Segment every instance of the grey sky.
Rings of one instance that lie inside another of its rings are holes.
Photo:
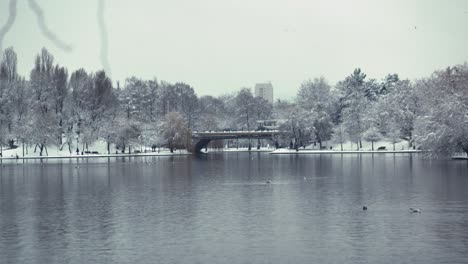
[[[302,80],[323,75],[333,84],[350,74],[354,68],[360,67],[371,77],[379,79],[390,73],[398,73],[401,77],[413,79],[426,76],[434,70],[465,62],[468,57],[468,1],[444,0],[401,0],[389,1],[367,0],[354,1],[282,0],[174,0],[168,1],[146,0],[106,0],[105,21],[107,25],[109,48],[108,55],[114,80],[122,80],[133,75],[144,78],[156,78],[170,82],[183,81],[192,85],[199,95],[211,94],[215,95],[236,91],[241,87],[253,87],[256,82],[271,81],[275,88],[275,97],[293,98]],[[4,40],[3,47],[13,46],[19,56],[19,69],[21,74],[28,75],[33,63],[35,54],[44,46],[52,52],[59,63],[68,67],[70,71],[82,67],[94,71],[103,67],[100,60],[100,42],[97,15],[98,0],[35,0],[42,6],[48,26],[64,42],[72,45],[74,51],[67,53],[57,48],[41,34],[36,22],[36,18],[25,0],[19,0],[16,21]],[[5,24],[8,13],[8,0],[0,0],[0,27]]]

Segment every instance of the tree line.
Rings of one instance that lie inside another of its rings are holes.
[[[17,73],[17,56],[12,47],[2,53],[0,64],[0,148],[22,146],[35,151],[42,155],[47,155],[47,146],[55,145],[62,149],[67,148],[69,153],[87,151],[89,146],[100,140],[107,143],[107,151],[132,152],[143,146],[150,146],[154,149],[163,146],[173,150],[177,148],[189,148],[192,131],[235,130],[255,130],[257,120],[274,119],[283,120],[281,129],[287,132],[279,141],[283,146],[293,142],[296,148],[314,143],[321,147],[323,142],[331,140],[342,147],[345,142],[353,142],[356,149],[362,149],[362,141],[374,142],[385,139],[395,144],[402,140],[408,140],[413,147],[431,151],[432,155],[451,155],[458,152],[468,152],[468,67],[465,63],[434,72],[431,76],[414,81],[401,79],[397,74],[389,74],[383,80],[369,79],[361,69],[356,70],[332,87],[324,77],[303,81],[294,100],[276,100],[274,104],[253,95],[251,89],[243,88],[238,92],[219,96],[198,96],[192,86],[181,82],[173,84],[155,79],[147,80],[135,77],[128,77],[123,84],[114,84],[104,71],[87,72],[84,68],[69,72],[67,68],[55,63],[53,55],[44,48],[36,57],[28,79]]]

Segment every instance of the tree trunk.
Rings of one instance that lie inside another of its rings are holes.
[[[22,155],[24,158],[25,154],[25,149],[24,144],[24,140],[22,140]]]
[[[410,150],[413,145],[412,133],[413,132],[409,131],[409,141],[408,139],[409,143],[409,148]]]
[[[78,156],[79,154],[79,139],[78,141],[79,136],[78,134],[76,142],[76,150]]]
[[[250,129],[249,122],[249,111],[247,111],[247,116],[246,114],[247,122],[247,131],[251,130]]]
[[[362,141],[359,137],[359,148],[362,148]]]
[[[110,144],[111,143],[107,142],[107,149],[109,155],[110,153]]]
[[[374,151],[374,141],[371,141],[372,147],[372,151]]]
[[[395,142],[393,142],[393,151],[395,151]]]
[[[342,142],[340,143],[341,147],[341,151],[343,151],[343,143]]]
[[[322,149],[322,142],[323,141],[319,140],[319,145],[321,151]]]

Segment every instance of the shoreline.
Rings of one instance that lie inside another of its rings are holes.
[[[0,160],[19,160],[42,159],[78,159],[83,158],[87,159],[92,158],[96,158],[131,157],[142,157],[165,156],[176,156],[191,155],[192,153],[185,152],[177,153],[160,153],[154,152],[156,153],[145,153],[123,154],[95,154],[79,155],[61,156],[57,155],[53,156],[54,155],[46,156],[33,156],[17,157],[19,158],[13,157],[1,157]]]
[[[276,155],[288,155],[297,154],[301,155],[310,154],[362,154],[413,154],[422,153],[425,151],[417,150],[405,150],[369,151],[371,150],[363,151],[356,151],[346,150],[342,151],[326,150],[298,150],[300,151],[285,149],[279,149],[275,150],[271,149],[253,149],[249,151],[248,149],[225,149],[221,150],[209,150],[208,152],[204,152],[201,154],[220,153],[251,152],[260,153],[266,153]],[[128,157],[137,157],[178,156],[196,155],[195,153],[191,153],[186,151],[178,153],[176,152],[172,153],[163,151],[159,153],[155,152],[145,153],[119,154],[96,154],[74,155],[68,155],[70,156],[62,155],[36,156],[14,157],[16,156],[4,157],[0,157],[0,161],[5,160],[32,160],[55,159],[78,159],[105,158]],[[457,160],[468,160],[468,156],[454,156],[450,159]]]
[[[417,150],[398,150],[392,151],[394,150],[379,151],[373,150],[375,151],[351,151],[347,150],[349,151],[317,150],[298,150],[300,151],[292,150],[279,150],[281,151],[276,150],[276,151],[271,152],[268,154],[276,154],[274,155],[281,154],[397,154],[399,153],[406,154],[421,153],[425,151]]]

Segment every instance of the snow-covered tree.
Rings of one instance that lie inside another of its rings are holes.
[[[249,130],[254,129],[256,120],[253,116],[254,115],[255,101],[253,94],[249,88],[242,88],[238,93],[235,98],[235,108],[236,114],[238,118],[238,126],[244,129]]]
[[[393,82],[391,86],[388,85],[386,89],[386,93],[380,96],[379,100],[373,104],[370,110],[376,126],[378,127],[380,134],[381,132],[385,136],[390,129],[389,125],[392,121],[401,132],[401,136],[411,142],[412,138],[412,134],[414,127],[414,123],[419,110],[418,96],[412,84],[407,80],[400,80],[396,82]]]
[[[157,123],[153,122],[149,122],[151,123],[146,123],[142,125],[141,138],[140,136],[141,141],[140,145],[147,146],[151,146],[153,150],[155,148],[154,147],[158,145],[159,138],[160,136],[158,132],[159,132],[157,128]]]
[[[64,123],[65,115],[64,108],[65,108],[64,104],[69,94],[68,77],[68,72],[66,68],[56,65],[53,71],[52,76],[52,82],[54,94],[53,95],[54,100],[53,101],[53,107],[55,112],[56,122],[55,126],[57,130],[55,134],[57,135],[57,143],[62,145],[62,137],[65,131]]]
[[[306,113],[307,116],[303,116],[303,122],[308,122],[303,125],[311,127],[313,133],[313,140],[318,142],[321,149],[322,145],[322,142],[331,139],[332,131],[332,120],[331,115],[333,102],[332,101],[333,97],[331,95],[331,88],[327,82],[323,77],[313,79],[303,83],[300,88],[296,99],[297,105],[302,109],[302,113]]]
[[[354,139],[361,149],[362,147],[362,136],[366,129],[365,115],[370,104],[368,92],[366,89],[366,84],[365,80],[366,76],[359,68],[354,70],[354,72],[343,81],[338,83],[337,87],[341,95],[341,120],[343,123],[349,136]]]
[[[184,118],[189,128],[192,129],[199,115],[199,103],[197,95],[192,87],[184,83],[176,83],[174,86],[177,96],[177,110]]]
[[[272,104],[268,102],[268,101],[261,97],[254,97],[253,104],[253,111],[252,115],[254,119],[255,123],[258,120],[264,120],[271,119],[272,115],[273,108]]]
[[[305,110],[297,106],[289,109],[288,113],[286,115],[286,122],[281,124],[280,129],[283,133],[281,136],[281,141],[286,144],[289,144],[290,147],[294,147],[297,149],[308,144],[314,132],[313,121],[314,123],[314,115],[308,111]]]
[[[393,146],[393,147],[394,152],[396,148],[395,147],[396,143],[401,142],[401,131],[399,128],[398,124],[394,122],[391,122],[389,125],[389,129],[387,132],[387,139],[391,142]]]
[[[70,93],[67,106],[67,113],[68,118],[67,123],[68,126],[67,131],[67,142],[69,146],[74,138],[73,134],[76,134],[76,151],[80,153],[79,145],[82,135],[87,127],[91,126],[91,112],[90,112],[92,101],[91,99],[93,95],[93,80],[92,75],[90,75],[83,69],[79,69],[72,73],[69,82]]]
[[[17,71],[17,55],[13,48],[11,47],[9,48],[8,48],[0,54],[1,61],[0,64],[0,75],[1,79],[10,83],[16,81],[19,77]]]
[[[370,141],[372,146],[372,151],[374,151],[374,143],[382,138],[382,136],[379,131],[376,127],[373,126],[368,129],[368,130],[364,132],[363,136],[365,140]]]
[[[458,152],[464,152],[468,154],[468,65],[464,64],[453,67],[450,67],[445,70],[436,72],[429,78],[420,81],[417,85],[421,108],[421,114],[417,117],[414,136],[417,145],[426,150],[430,150],[433,155],[452,155]]]
[[[187,148],[189,142],[188,142],[190,135],[190,131],[183,117],[179,113],[175,112],[169,112],[164,118],[160,126],[160,132],[165,140],[168,147],[172,153],[175,148]]]
[[[30,78],[32,97],[32,106],[33,122],[35,130],[32,140],[39,149],[41,157],[45,149],[47,154],[47,145],[52,144],[57,144],[58,137],[56,127],[56,113],[54,109],[55,93],[53,84],[54,68],[53,64],[54,60],[53,56],[44,48],[36,58],[34,67],[31,73]]]
[[[225,129],[230,127],[229,120],[229,114],[226,107],[224,100],[211,96],[203,96],[199,98],[200,116],[195,128],[202,131],[208,131],[221,129]]]
[[[148,86],[148,94],[147,103],[148,105],[147,114],[149,117],[149,121],[154,122],[155,122],[160,118],[162,117],[158,116],[157,109],[159,101],[158,100],[158,92],[160,88],[160,86],[156,78],[153,80],[149,80],[147,84]]]
[[[120,123],[120,129],[118,130],[117,139],[117,144],[123,153],[125,153],[125,149],[128,147],[128,152],[130,155],[131,151],[131,148],[140,143],[140,138],[142,133],[140,124],[136,122],[129,122],[128,120],[124,120],[126,121]]]
[[[19,80],[17,72],[17,56],[12,47],[10,47],[0,54],[0,118],[0,153],[2,153],[2,147],[5,143],[13,147],[14,139],[13,131],[15,122],[15,108],[14,95],[19,84]]]
[[[346,134],[345,128],[343,124],[339,124],[335,126],[333,132],[333,139],[332,137],[333,142],[341,144],[340,145],[340,148],[342,152],[343,150],[343,143],[345,143],[347,139],[347,132]]]
[[[164,117],[167,113],[172,112],[176,112],[178,109],[178,101],[177,94],[174,88],[174,86],[166,82],[162,81],[160,84],[160,89],[159,87],[157,96],[159,100],[157,110],[158,114],[160,117]]]
[[[274,102],[273,107],[272,117],[275,119],[287,119],[292,109],[296,107],[296,103],[293,101],[282,100],[278,99],[278,100]]]
[[[124,112],[127,119],[137,120],[143,122],[150,120],[150,113],[151,109],[150,104],[151,104],[150,91],[148,87],[148,83],[144,80],[134,77],[130,77],[125,82],[126,84],[123,90],[120,92],[119,97],[120,106]]]

